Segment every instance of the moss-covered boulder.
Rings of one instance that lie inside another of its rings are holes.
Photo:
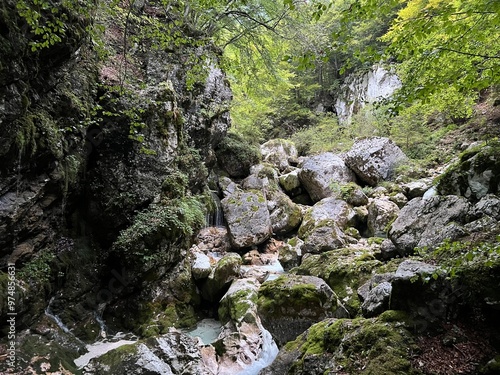
[[[327,319],[312,326],[294,341],[290,342],[282,348],[273,364],[260,373],[264,375],[283,374],[320,375],[331,373],[336,374],[397,375],[404,374],[418,374],[419,372],[411,367],[411,358],[416,346],[410,332],[399,322],[387,322],[380,319]]]
[[[296,169],[288,173],[281,175],[279,178],[279,184],[286,194],[291,197],[295,197],[303,193],[304,191],[299,178],[299,171],[300,170]]]
[[[388,199],[379,198],[371,199],[371,200],[367,207],[368,211],[367,224],[369,237],[377,236],[386,237],[389,226],[397,217],[400,210],[396,203],[393,202]]]
[[[467,150],[461,155],[459,160],[456,164],[449,167],[439,179],[437,189],[442,195],[461,195],[472,201],[477,201],[489,193],[497,194],[499,192],[500,180],[500,141],[493,141],[472,148]]]
[[[335,294],[327,284],[322,279],[312,276],[290,275],[284,275],[274,280],[263,283],[258,294],[258,313],[265,328],[269,330],[275,339],[276,343],[280,346],[293,339],[311,325],[325,318],[342,315],[344,311]]]
[[[301,261],[302,257],[302,247],[304,243],[302,240],[297,237],[293,237],[282,244],[279,248],[279,255],[278,259],[284,270],[288,270],[299,265]]]
[[[318,255],[311,255],[304,259],[300,266],[290,271],[295,274],[316,276],[324,279],[336,294],[351,316],[355,316],[359,311],[361,304],[356,291],[362,285],[369,279],[378,267],[382,266],[382,263],[374,258],[373,254],[369,250],[361,251],[347,248],[329,251]]]

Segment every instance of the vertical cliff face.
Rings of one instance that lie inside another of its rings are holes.
[[[401,82],[395,74],[381,66],[374,66],[369,72],[362,74],[354,74],[347,78],[340,90],[339,96],[335,104],[335,108],[340,124],[346,125],[350,123],[353,115],[366,105],[370,104],[389,97],[394,93],[394,91],[401,87]]]
[[[7,0],[0,8],[0,269],[4,271],[8,263],[15,263],[26,293],[19,305],[19,328],[29,326],[43,311],[47,298],[60,288],[65,296],[59,308],[61,312],[78,299],[85,305],[85,294],[97,293],[101,284],[107,282],[110,276],[105,264],[121,269],[119,251],[108,257],[108,253],[120,232],[134,223],[137,213],[167,200],[173,213],[177,195],[195,197],[205,191],[209,169],[216,163],[213,149],[224,136],[230,124],[228,109],[231,91],[223,73],[218,66],[219,52],[204,36],[186,28],[182,29],[182,42],[174,48],[175,40],[161,41],[143,31],[147,20],[165,24],[176,16],[167,14],[152,1],[116,14],[99,6],[84,15],[59,7],[65,14],[65,34],[60,42],[33,51],[33,41],[37,40],[25,18],[19,15],[14,1]],[[168,246],[173,264],[164,265],[164,272],[181,258],[182,244],[176,247]],[[100,33],[97,23],[105,26]]]

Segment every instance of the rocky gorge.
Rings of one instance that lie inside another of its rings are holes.
[[[402,172],[409,159],[389,137],[360,138],[347,152],[300,156],[291,140],[271,139],[256,150],[229,132],[231,89],[220,63],[221,51],[188,27],[182,30],[187,39],[172,44],[177,48],[155,48],[160,42],[150,35],[131,45],[122,42],[119,24],[106,17],[106,58],[100,61],[84,31],[94,18],[67,10],[73,21],[64,41],[45,50],[31,52],[13,2],[9,1],[1,7],[0,142],[0,313],[1,317],[0,372],[10,374],[345,374],[493,374],[499,372],[500,246],[500,143],[495,139],[463,145],[452,163],[420,174],[417,178]],[[156,2],[146,2],[137,10],[162,21],[163,10]],[[144,18],[127,19],[129,31],[138,35]],[[8,303],[12,282],[10,268],[15,269],[15,304]],[[11,306],[15,308],[15,339],[9,339]],[[15,362],[9,360],[13,340]],[[193,331],[196,326],[211,337]]]

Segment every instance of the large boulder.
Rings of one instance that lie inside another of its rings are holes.
[[[400,211],[398,205],[388,199],[376,198],[371,200],[367,207],[368,211],[367,224],[369,236],[385,237],[387,235],[388,227],[397,217]]]
[[[439,179],[437,189],[442,195],[461,195],[473,201],[478,201],[489,193],[496,194],[499,192],[500,178],[500,141],[494,141],[484,145],[478,146],[466,151],[462,154],[458,163],[450,167]]]
[[[390,180],[393,176],[395,168],[406,160],[407,158],[401,149],[393,142],[390,139],[382,137],[369,137],[357,140],[349,151],[345,155],[344,160],[347,166],[352,169],[361,180],[370,185],[375,186],[381,181]]]
[[[324,153],[307,158],[302,165],[299,175],[300,180],[312,199],[316,202],[324,198],[331,196],[332,193],[331,184],[342,184],[356,181],[356,177],[352,171],[348,168],[340,156],[333,153]]]
[[[326,318],[335,316],[339,306],[337,298],[331,288],[322,279],[312,276],[290,275],[281,276],[275,280],[264,282],[258,292],[258,312],[264,326],[270,331],[278,345],[281,346],[294,339],[301,333],[313,324]]]
[[[298,235],[305,243],[303,248],[304,252],[313,253],[317,253],[338,248],[345,246],[348,240],[342,230],[354,224],[356,219],[356,213],[345,201],[330,197],[320,201],[306,211],[304,215],[303,220],[298,232]]]
[[[221,202],[230,235],[231,241],[236,248],[243,248],[262,243],[272,235],[272,225],[267,205],[267,201],[262,191],[257,190],[247,191],[243,191],[239,189],[235,189],[233,193],[225,197]]]
[[[333,250],[317,255],[311,255],[304,259],[299,267],[292,269],[291,272],[296,274],[317,276],[325,280],[336,294],[346,310],[345,318],[350,315],[355,316],[359,310],[361,303],[356,292],[358,288],[371,278],[372,273],[383,264],[374,258],[370,251],[356,251],[348,248]]]
[[[259,374],[264,375],[287,374],[315,375],[332,374],[373,374],[396,375],[413,373],[411,362],[416,346],[409,331],[399,322],[387,322],[381,318],[373,319],[333,319],[329,318],[312,326],[295,340],[282,348],[273,364]]]
[[[451,240],[457,239],[466,235],[467,233],[463,225],[466,221],[471,207],[470,203],[463,197],[455,196],[435,196],[428,199],[418,198],[414,198],[401,210],[397,219],[393,222],[389,231],[388,236],[392,241],[401,255],[411,254],[416,247],[425,247],[434,248],[446,239]]]
[[[290,162],[295,163],[297,162],[298,154],[297,150],[293,142],[283,139],[273,139],[261,145],[260,149],[262,154],[263,161],[274,165],[281,171],[285,170],[286,168],[290,166]]]

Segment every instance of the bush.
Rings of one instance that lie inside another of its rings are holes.
[[[260,162],[261,156],[259,148],[249,143],[239,135],[230,132],[221,142],[216,149],[216,153],[219,165],[232,177],[246,177],[249,173],[250,167]]]

